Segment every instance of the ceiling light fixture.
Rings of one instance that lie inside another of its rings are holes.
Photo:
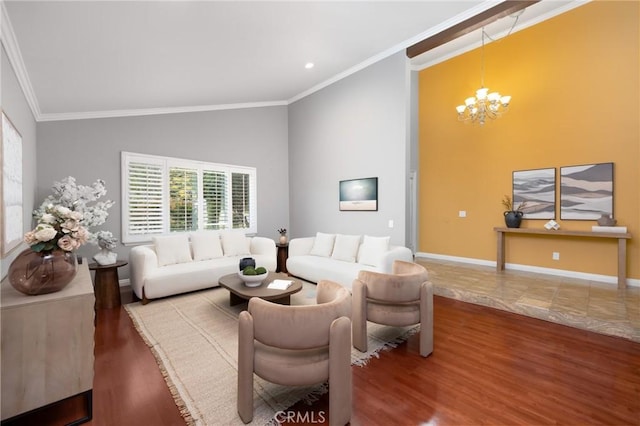
[[[467,122],[478,123],[482,126],[485,124],[487,118],[496,119],[508,111],[511,96],[507,95],[503,96],[496,92],[489,93],[489,88],[484,87],[484,46],[485,32],[483,26],[482,31],[481,70],[481,88],[476,91],[476,96],[469,97],[465,100],[465,104],[456,107],[458,114],[458,120]]]
[[[310,62],[309,62],[305,64],[305,68],[308,69],[310,69],[314,67],[314,64]]]
[[[461,121],[479,123],[481,126],[485,124],[487,118],[495,119],[507,112],[512,97],[508,95],[502,96],[497,92],[488,93],[489,89],[484,87],[484,46],[485,34],[491,41],[495,41],[485,32],[484,26],[482,29],[481,71],[481,88],[476,91],[476,96],[467,98],[464,105],[457,106],[458,118]],[[522,9],[508,16],[514,19],[513,23],[507,34],[503,38],[507,37],[511,34],[517,23],[520,17],[526,9]]]

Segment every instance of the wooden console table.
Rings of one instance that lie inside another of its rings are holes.
[[[505,260],[505,235],[509,233],[516,234],[530,234],[548,236],[557,236],[587,238],[595,238],[618,239],[618,288],[622,289],[626,288],[626,246],[627,240],[631,239],[631,233],[619,233],[580,231],[558,230],[535,229],[523,228],[507,228],[497,227],[493,230],[497,232],[497,264],[496,266],[498,271],[504,270]]]

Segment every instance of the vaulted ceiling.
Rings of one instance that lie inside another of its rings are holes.
[[[386,57],[496,6],[496,1],[153,1],[27,1],[5,0],[2,10],[2,42],[38,121],[50,120],[147,114],[162,112],[207,110],[268,105],[285,105]],[[477,46],[480,38],[477,30],[411,59],[414,69],[427,66]],[[578,1],[545,1],[529,6],[519,17],[516,31],[583,3]],[[506,33],[513,23],[514,17],[505,17],[491,25],[495,34]],[[311,69],[304,68],[307,63],[315,64]]]

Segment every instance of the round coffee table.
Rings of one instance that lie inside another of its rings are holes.
[[[290,295],[298,292],[302,290],[302,282],[282,273],[269,272],[268,276],[260,286],[254,287],[247,287],[237,273],[226,275],[219,279],[220,286],[226,288],[230,293],[230,306],[246,302],[253,297],[258,297],[272,302],[286,305],[290,305]],[[277,279],[292,281],[292,284],[285,290],[272,289],[268,288],[269,283]]]

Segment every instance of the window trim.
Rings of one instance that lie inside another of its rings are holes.
[[[179,158],[121,151],[121,196],[122,204],[121,209],[122,221],[121,237],[123,245],[132,245],[151,242],[153,237],[174,234],[181,232],[196,232],[204,230],[203,170],[223,172],[228,176],[227,182],[229,198],[227,202],[227,227],[219,230],[242,230],[246,234],[257,234],[257,171],[255,167],[206,162]],[[162,166],[162,202],[163,208],[161,233],[130,234],[129,202],[130,198],[129,187],[129,165],[132,162],[152,164]],[[197,215],[198,221],[197,230],[170,232],[169,189],[169,170],[175,167],[197,170],[198,192]],[[241,173],[250,175],[249,198],[249,228],[232,228],[233,216],[231,211],[232,201],[232,181],[231,177],[233,173]]]

